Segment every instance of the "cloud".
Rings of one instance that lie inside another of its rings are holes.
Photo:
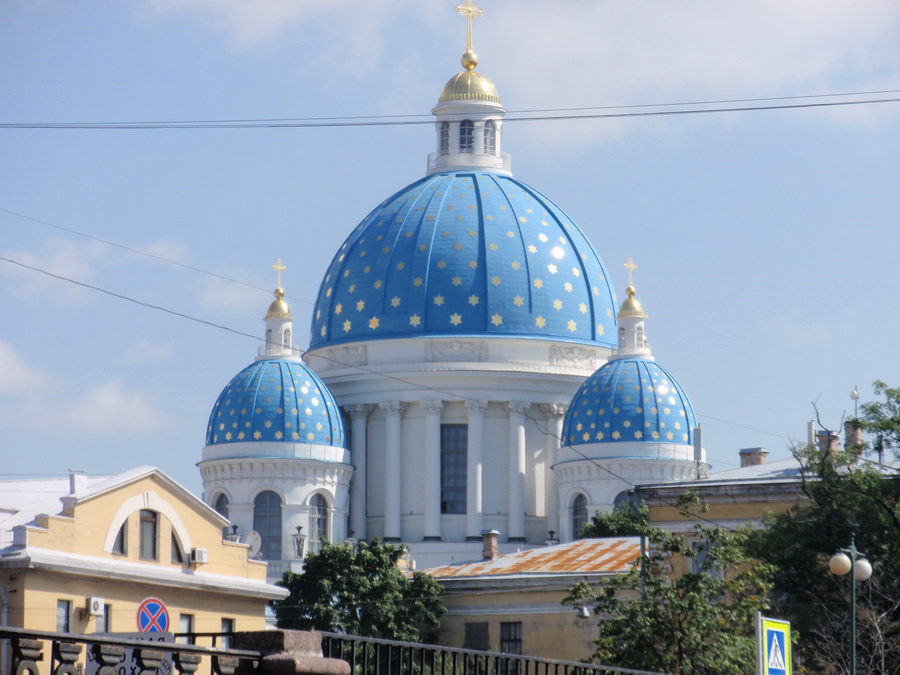
[[[34,395],[46,391],[54,386],[54,380],[51,375],[42,369],[26,364],[24,355],[18,352],[10,343],[0,340],[0,394],[15,394],[19,397]]]
[[[12,250],[4,251],[4,256],[37,269],[32,270],[14,266],[4,267],[5,271],[20,282],[13,292],[25,297],[40,296],[46,300],[65,305],[83,304],[91,291],[66,281],[71,280],[84,283],[91,283],[100,264],[107,259],[109,250],[107,246],[98,242],[77,242],[55,237],[44,241],[39,250]],[[42,270],[50,274],[44,274],[37,270]]]
[[[141,364],[153,362],[160,362],[169,361],[175,353],[175,343],[169,342],[153,343],[146,340],[141,340],[128,347],[124,356],[124,361],[129,364]]]
[[[199,298],[204,309],[229,309],[236,313],[246,310],[264,312],[272,298],[266,299],[266,294],[257,288],[213,277],[207,277],[201,284]],[[242,271],[236,271],[228,270],[224,275],[235,279],[252,278],[248,274]]]
[[[169,241],[158,241],[149,243],[138,248],[141,252],[162,260],[182,264],[186,264],[190,263],[190,259],[187,245],[179,242]],[[131,253],[131,255],[146,258],[138,253]]]
[[[153,397],[144,392],[127,390],[122,379],[113,379],[90,388],[65,407],[62,416],[69,426],[77,431],[102,434],[141,433],[151,433],[170,428],[173,423],[169,416],[154,404]]]

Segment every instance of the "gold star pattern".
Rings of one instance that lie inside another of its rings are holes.
[[[413,285],[416,287],[420,287],[422,286],[424,282],[422,278],[420,277],[416,277],[413,281]]]
[[[521,296],[516,295],[513,299],[513,303],[516,307],[520,307],[524,305],[524,300],[522,296]]]
[[[544,284],[542,279],[538,278],[537,277],[534,281],[534,286],[539,289],[543,288]]]
[[[378,317],[374,316],[369,320],[368,324],[370,329],[374,330],[378,328],[380,324]]]
[[[542,316],[539,315],[535,320],[535,325],[539,328],[545,328],[547,324],[547,320]]]
[[[412,314],[414,315],[410,316],[409,322],[411,326],[416,327],[420,326],[421,324],[421,317],[417,314]]]
[[[341,303],[338,303],[335,307],[335,314],[339,316],[342,312],[343,307]]]
[[[503,319],[502,315],[496,313],[492,315],[491,319],[491,323],[495,326],[499,326],[503,324]]]
[[[554,264],[549,264],[548,266],[548,270],[549,270],[551,274],[556,274],[558,273],[558,269],[556,265]]]
[[[434,297],[434,304],[437,306],[441,306],[443,305],[445,300],[444,296],[440,295],[438,295]]]
[[[365,300],[361,300],[356,303],[356,307],[357,311],[362,312],[365,307]]]
[[[457,313],[455,313],[451,315],[450,319],[450,323],[454,326],[459,326],[462,322],[462,316]]]
[[[559,299],[554,299],[552,305],[553,303],[553,308],[558,311],[562,310],[563,304],[561,300]]]
[[[578,307],[579,308],[579,312],[583,314],[586,314],[588,310],[586,303],[580,303]]]
[[[452,285],[455,286],[459,286],[463,283],[461,277],[457,276],[451,280]]]
[[[573,320],[569,320],[567,324],[567,327],[570,332],[575,332],[577,329],[577,325],[575,321]]]
[[[479,304],[479,296],[475,295],[470,295],[468,298],[468,303],[473,306],[475,306]]]
[[[394,309],[395,308],[399,307],[401,303],[401,299],[397,296],[394,296],[391,300],[391,305]]]
[[[343,329],[345,333],[349,333],[351,329],[352,325],[350,320],[345,320],[343,324]]]
[[[494,276],[491,280],[492,285],[497,286],[501,285],[501,278],[498,276]]]

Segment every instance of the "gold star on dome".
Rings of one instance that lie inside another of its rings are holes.
[[[572,268],[572,275],[576,277],[580,277],[581,272],[580,271],[578,268]]]
[[[438,295],[434,297],[434,304],[437,306],[442,306],[444,303],[444,296],[440,295]]]
[[[414,314],[410,317],[409,321],[410,325],[414,327],[418,327],[421,323],[421,318],[418,314]]]
[[[548,264],[548,271],[552,274],[556,274],[558,273],[558,269],[556,265],[554,264]]]
[[[459,286],[462,284],[462,280],[460,276],[455,276],[451,281],[452,285],[455,286]]]
[[[564,289],[565,291],[570,293],[573,291],[573,287],[571,283],[569,282],[565,282],[564,285]]]
[[[238,440],[244,440],[245,436],[245,434],[242,430],[241,432],[239,432],[237,436]]]
[[[666,433],[666,439],[669,440],[673,440],[674,436],[674,433],[670,431]]]
[[[256,440],[262,439],[261,438],[262,435],[260,431],[255,431],[253,434],[253,438]]]
[[[446,268],[446,262],[442,260],[437,262],[437,267],[438,269],[442,269]]]
[[[507,231],[506,236],[509,238],[513,238],[515,237],[515,233],[512,231]]]
[[[360,312],[365,308],[365,300],[361,300],[356,303],[356,310]]]
[[[468,265],[472,270],[477,269],[478,265],[478,262],[475,260],[473,260],[468,263]]]
[[[283,437],[283,433],[280,431],[276,431],[274,435],[276,439],[277,440],[281,440]]]
[[[369,321],[368,325],[370,329],[374,330],[378,328],[380,324],[379,318],[377,316],[373,316]]]
[[[616,440],[619,440],[621,437],[621,433],[618,431],[613,431],[612,434],[612,438]]]
[[[535,325],[539,328],[545,328],[547,324],[547,320],[542,316],[538,316],[535,320]]]
[[[544,284],[542,280],[543,279],[537,278],[534,281],[534,286],[539,289],[543,288]]]
[[[349,332],[351,329],[351,325],[352,325],[350,320],[345,320],[343,324],[343,329],[345,333]]]
[[[533,245],[529,245],[527,248],[527,250],[531,253],[536,253],[537,251],[537,247]]]
[[[356,289],[356,284],[351,284],[348,288],[348,292],[350,293],[354,293]]]
[[[272,427],[272,423],[271,420],[266,420],[264,424],[265,428],[267,428],[267,429]]]
[[[502,315],[495,313],[491,318],[491,322],[494,326],[498,326],[502,325],[503,321],[503,319]]]
[[[563,305],[562,301],[559,299],[554,299],[552,305],[553,303],[553,308],[558,311],[562,309]]]
[[[631,424],[631,422],[630,420],[626,420],[623,422],[623,426],[626,428],[630,428]]]
[[[521,296],[516,295],[513,299],[513,303],[516,307],[520,307],[524,305],[524,300],[522,296]]]
[[[462,250],[463,247],[461,243],[456,243],[453,248],[454,248],[454,250],[458,251]]]
[[[226,441],[230,441],[232,440],[232,436],[231,432],[227,432],[225,436]]]
[[[517,261],[513,261],[511,264],[512,269],[517,271],[521,268],[521,264]]]
[[[326,291],[326,298],[330,298],[332,293],[333,288],[328,288]]]
[[[637,430],[634,432],[634,436],[636,440],[641,440],[643,437],[643,433],[641,430]]]
[[[468,303],[473,306],[475,306],[479,304],[479,296],[473,294],[468,297]]]
[[[295,432],[292,433],[292,439],[294,440],[298,440],[300,436],[299,437],[299,433],[295,431]]]
[[[326,336],[326,326],[322,325],[324,326],[321,326],[320,331],[321,336],[324,337]]]
[[[391,305],[394,309],[395,308],[399,307],[401,303],[401,299],[397,296],[394,296],[391,300]]]
[[[334,310],[336,315],[340,315],[342,312],[343,307],[341,303],[339,303],[335,306],[335,310]]]
[[[374,282],[373,286],[376,290],[381,288],[383,284],[383,281],[379,279]]]
[[[457,313],[455,313],[451,315],[450,319],[450,323],[454,326],[459,326],[462,322],[462,316]]]
[[[603,440],[604,436],[604,433],[601,431],[596,433],[596,439],[599,440]]]
[[[495,251],[499,249],[499,247],[496,243],[492,243],[489,245],[489,249],[493,251]]]
[[[416,277],[413,281],[413,285],[416,287],[421,287],[423,283],[424,283],[422,278],[420,277]]]
[[[575,332],[577,329],[577,325],[575,321],[573,320],[569,320],[567,324],[567,327],[570,332]]]
[[[542,243],[547,243],[548,239],[547,235],[543,233],[540,233],[538,237],[539,239]]]
[[[588,312],[588,308],[586,304],[587,303],[580,303],[578,307],[580,312],[580,313],[585,314]]]
[[[363,270],[365,274],[369,274],[371,271],[371,267],[370,265],[366,265]],[[344,277],[349,276],[349,270],[347,270],[346,269]]]
[[[590,439],[590,433],[586,432],[583,435],[583,440],[585,441],[589,441]]]

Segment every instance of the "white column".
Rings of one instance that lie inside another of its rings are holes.
[[[487,401],[466,400],[465,405],[468,411],[467,448],[467,499],[466,540],[480,541],[483,528],[483,484],[484,412],[487,407]]]
[[[372,408],[372,405],[351,405],[344,408],[351,418],[351,461],[354,466],[354,471],[350,485],[350,527],[353,537],[360,539],[366,539],[367,512],[367,417]]]
[[[424,500],[424,541],[441,541],[440,516],[441,480],[441,413],[444,401],[427,399],[420,402],[425,412],[425,438],[424,479],[425,483]]]
[[[568,406],[561,404],[545,404],[540,407],[546,416],[546,424],[548,432],[546,438],[546,456],[545,485],[547,526],[548,530],[553,530],[558,538],[560,537],[559,514],[560,507],[558,500],[557,479],[552,467],[558,460],[558,452],[561,445],[561,441],[563,422]]]
[[[385,466],[385,485],[384,542],[401,542],[401,498],[402,476],[401,451],[401,417],[406,404],[399,401],[391,401],[379,403],[386,416],[386,429],[384,446]]]
[[[524,494],[526,465],[525,430],[525,413],[530,409],[531,403],[522,401],[509,401],[510,419],[509,472],[508,505],[508,541],[514,542],[525,541],[524,520]]]

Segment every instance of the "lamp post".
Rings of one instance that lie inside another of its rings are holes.
[[[838,577],[852,572],[849,577],[850,583],[850,637],[851,641],[850,658],[850,675],[856,675],[857,671],[856,664],[856,585],[857,581],[866,581],[872,575],[872,566],[861,552],[857,550],[853,537],[851,535],[851,542],[849,547],[834,554],[829,561],[829,570]]]

